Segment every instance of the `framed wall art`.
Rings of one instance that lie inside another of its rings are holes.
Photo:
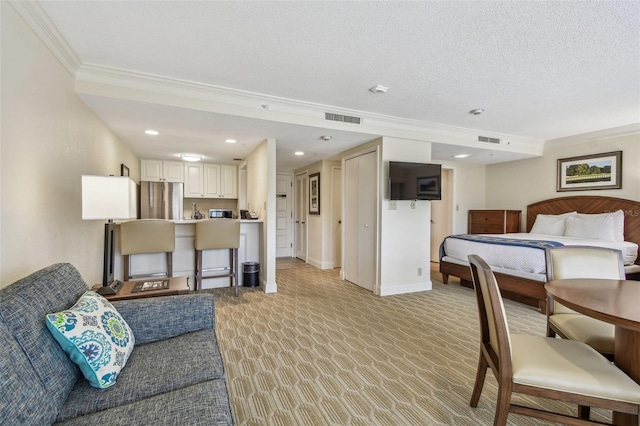
[[[612,189],[622,189],[622,151],[615,151],[606,153],[567,158],[557,160],[557,192],[570,191]]]
[[[309,214],[320,215],[320,172],[309,175]]]

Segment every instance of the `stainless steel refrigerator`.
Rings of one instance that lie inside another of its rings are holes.
[[[183,220],[183,183],[153,182],[142,181],[140,191],[140,210],[142,219],[151,218],[174,220]]]

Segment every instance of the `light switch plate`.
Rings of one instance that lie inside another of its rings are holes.
[[[397,201],[395,200],[390,200],[389,203],[389,210],[397,210]]]

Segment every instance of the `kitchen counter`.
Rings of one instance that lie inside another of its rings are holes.
[[[183,220],[176,220],[172,221],[175,222],[177,226],[178,225],[183,224],[192,224],[198,222],[202,220],[208,220],[206,219],[185,219]],[[243,223],[262,223],[263,221],[259,219],[257,220],[251,220],[241,219],[240,222]]]
[[[173,276],[189,276],[188,284],[192,291],[195,287],[195,250],[194,246],[195,236],[195,224],[200,220],[176,220],[176,242],[173,257]],[[257,262],[264,266],[264,260],[262,220],[240,220],[240,246],[238,250],[238,259],[239,265],[238,282],[241,287],[243,283],[242,262]],[[166,270],[166,256],[161,253],[156,254],[143,254],[131,256],[130,263],[131,274],[136,275],[154,272],[160,270]],[[208,250],[203,252],[203,261],[204,269],[217,269],[229,266],[229,250]],[[116,226],[116,233],[114,273],[116,279],[123,279],[123,263],[120,248],[120,227]],[[229,286],[229,277],[224,278],[203,280],[203,289]],[[261,269],[260,274],[260,283],[263,283]]]

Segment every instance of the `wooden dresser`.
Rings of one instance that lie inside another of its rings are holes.
[[[469,210],[468,215],[468,234],[493,234],[516,233],[520,232],[521,210]]]

